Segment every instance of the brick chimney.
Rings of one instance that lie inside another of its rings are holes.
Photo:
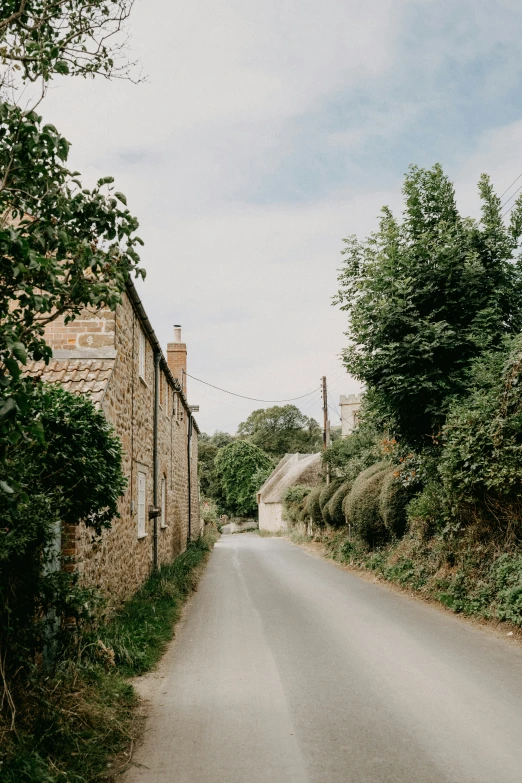
[[[180,382],[183,392],[186,397],[186,380],[187,358],[187,348],[185,343],[181,342],[181,325],[174,325],[174,342],[167,345],[167,362],[173,376]]]

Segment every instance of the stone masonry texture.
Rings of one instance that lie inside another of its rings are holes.
[[[67,531],[67,561],[73,555],[83,584],[101,589],[114,607],[130,597],[150,575],[153,562],[153,520],[148,518],[149,506],[153,505],[154,351],[129,298],[124,294],[123,302],[115,311],[85,312],[68,325],[59,318],[47,328],[46,338],[55,353],[49,367],[33,365],[29,369],[32,375],[40,374],[45,381],[62,383],[73,392],[88,394],[113,426],[123,445],[123,468],[128,480],[127,489],[119,504],[120,517],[114,520],[111,528],[95,539],[92,532],[85,524]],[[160,405],[158,428],[158,453],[159,457],[158,502],[161,506],[162,478],[165,486],[165,519],[158,518],[158,558],[160,566],[173,560],[186,549],[189,533],[188,470],[191,472],[191,539],[197,538],[201,531],[199,507],[197,426],[193,426],[189,461],[188,443],[189,411],[185,398],[170,383],[161,368]],[[138,537],[138,472],[145,473],[145,535]],[[145,366],[142,378],[139,363],[140,330],[145,334]]]

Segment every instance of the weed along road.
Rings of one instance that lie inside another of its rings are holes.
[[[141,680],[139,690],[149,701],[149,714],[143,743],[137,750],[124,783],[520,783],[522,779],[522,649],[518,644],[423,603],[356,576],[285,541],[248,534],[222,535],[175,639],[157,671]]]

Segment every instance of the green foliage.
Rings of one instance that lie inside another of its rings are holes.
[[[330,525],[334,527],[340,527],[345,524],[346,520],[343,508],[343,504],[346,497],[351,489],[353,482],[349,480],[347,481],[343,481],[338,487],[328,502],[326,506],[327,513],[324,514],[325,518],[327,517]]]
[[[335,441],[322,455],[323,466],[329,466],[331,476],[354,481],[358,474],[372,465],[382,457],[382,434],[376,432],[373,426],[362,419],[359,428],[345,438]]]
[[[305,511],[307,515],[315,525],[322,525],[323,523],[322,514],[320,504],[320,498],[323,487],[320,485],[311,489],[311,490],[306,499]]]
[[[284,519],[292,525],[303,521],[306,513],[307,502],[307,498],[311,491],[311,487],[303,485],[295,485],[287,488],[282,498]]]
[[[406,509],[410,497],[408,491],[400,481],[398,477],[398,471],[392,467],[385,475],[382,484],[379,500],[379,514],[386,528],[391,536],[398,538],[402,537],[405,533],[407,520]]]
[[[374,546],[387,539],[389,534],[380,513],[380,495],[385,476],[390,470],[390,463],[380,462],[363,471],[356,479],[344,502],[344,509],[346,520],[351,526],[352,530],[370,545]]]
[[[85,783],[96,780],[116,779],[128,763],[114,764],[114,756],[128,750],[137,733],[136,717],[137,697],[126,677],[147,671],[157,663],[173,633],[173,625],[179,617],[182,605],[195,587],[199,570],[216,538],[216,532],[207,528],[204,537],[195,542],[173,563],[153,575],[130,601],[106,623],[87,629],[80,625],[77,646],[65,650],[52,675],[44,676],[36,666],[17,687],[21,690],[16,719],[16,732],[1,731],[6,727],[0,725],[0,749],[1,779],[7,783]],[[109,759],[114,765],[108,770]]]
[[[0,494],[0,514],[2,521],[0,532],[0,651],[7,676],[20,667],[28,666],[36,653],[41,652],[51,624],[63,617],[80,619],[92,609],[92,595],[77,586],[76,575],[59,569],[61,556],[52,552],[56,532],[65,524],[76,525],[83,520],[87,520],[96,534],[110,525],[112,519],[118,515],[117,504],[127,484],[121,466],[122,456],[121,445],[102,413],[96,410],[88,399],[71,394],[60,387],[34,383],[26,414],[41,424],[46,439],[38,441],[25,439],[6,450],[5,463],[10,474],[16,477],[15,492]]]
[[[113,192],[111,178],[101,179],[93,190],[86,190],[66,167],[69,145],[53,126],[43,124],[35,112],[26,112],[0,101],[0,169],[4,172],[0,190],[0,318],[0,457],[7,441],[17,442],[23,432],[12,422],[17,414],[23,414],[28,405],[28,380],[21,375],[21,368],[29,358],[48,360],[52,354],[43,337],[44,326],[64,313],[70,319],[84,308],[117,307],[130,272],[141,273],[135,246],[142,243],[135,233],[139,223]],[[25,419],[30,434],[34,435],[31,419]]]
[[[273,464],[269,456],[255,445],[242,441],[236,441],[220,449],[215,459],[215,466],[216,472],[223,496],[223,506],[226,513],[235,516],[246,516],[253,515],[257,512],[256,494],[261,485],[273,469]],[[263,481],[259,482],[264,475]]]
[[[113,617],[105,627],[99,631],[99,637],[105,646],[114,652],[115,662],[121,672],[128,676],[135,676],[152,668],[160,658],[172,636],[173,625],[179,618],[180,610],[187,597],[195,588],[197,581],[197,569],[209,552],[217,536],[211,531],[207,531],[206,536],[190,544],[186,551],[170,564],[162,566],[158,572],[153,574],[121,611]]]
[[[412,497],[409,501],[406,507],[406,512],[407,522],[410,529],[415,531],[422,539],[428,539],[437,532],[441,531],[445,523],[445,514],[446,504],[444,494],[444,489],[440,481],[429,481],[422,490],[422,491]]]
[[[315,419],[304,416],[296,406],[288,404],[254,411],[238,428],[238,436],[257,446],[275,458],[280,459],[287,453],[315,453],[321,448],[322,440],[321,430]]]
[[[328,508],[328,503],[339,487],[341,483],[341,479],[333,479],[328,485],[323,485],[319,497],[319,505],[321,512],[321,525],[331,524]]]
[[[519,332],[522,326],[521,267],[516,257],[522,230],[522,197],[517,200],[507,229],[503,224],[500,199],[495,195],[488,178],[483,175],[478,186],[483,206],[481,222],[461,217],[457,211],[453,187],[438,164],[429,170],[411,167],[404,182],[405,210],[400,224],[385,207],[378,230],[362,243],[353,237],[345,240],[345,262],[339,276],[340,289],[335,301],[348,313],[350,346],[344,353],[347,370],[368,385],[368,402],[374,413],[401,440],[421,450],[437,438],[451,402],[467,393],[469,368],[474,359],[484,351],[500,345],[505,335]]]
[[[467,398],[453,403],[443,433],[443,446],[439,467],[444,489],[453,512],[462,514],[464,509],[479,505],[489,507],[498,523],[499,503],[507,510],[517,504],[522,486],[522,406],[519,385],[522,374],[522,339],[518,337],[512,341],[508,354],[499,351],[486,354],[475,365],[471,380],[471,393]]]
[[[119,33],[132,8],[132,0],[55,0],[3,0],[0,12],[0,52],[3,62],[1,85],[8,86],[13,76],[13,69],[21,69],[22,79],[26,81],[34,81],[41,79],[46,83],[54,74],[92,76],[100,74],[106,77],[128,75],[129,65],[123,57],[123,41],[114,43],[114,36]]]
[[[215,460],[220,449],[234,441],[234,437],[224,432],[217,431],[214,435],[210,436],[202,432],[198,438],[198,470],[201,492],[204,498],[211,499],[219,503],[223,500],[221,488],[216,471],[215,464]]]

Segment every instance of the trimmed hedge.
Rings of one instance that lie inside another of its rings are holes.
[[[349,480],[347,481],[343,481],[334,493],[327,504],[328,514],[330,520],[329,524],[335,527],[340,527],[347,523],[343,509],[343,504],[346,497],[350,491],[354,481]]]
[[[305,507],[306,514],[312,521],[315,525],[322,525],[323,523],[322,515],[320,505],[320,496],[323,488],[322,484],[313,488],[307,497]]]
[[[385,475],[382,484],[379,500],[379,513],[386,528],[392,537],[399,538],[403,536],[405,532],[407,520],[406,513],[406,507],[410,498],[410,494],[407,490],[397,479],[395,474],[396,470],[392,467]]]
[[[319,503],[322,515],[323,524],[332,525],[328,507],[328,503],[342,483],[342,479],[338,479],[333,481],[323,487],[319,497]]]
[[[351,490],[344,501],[343,506],[347,521],[358,535],[372,546],[387,539],[389,534],[381,516],[379,509],[380,494],[385,477],[390,470],[390,463],[380,462],[363,471],[356,479]]]

